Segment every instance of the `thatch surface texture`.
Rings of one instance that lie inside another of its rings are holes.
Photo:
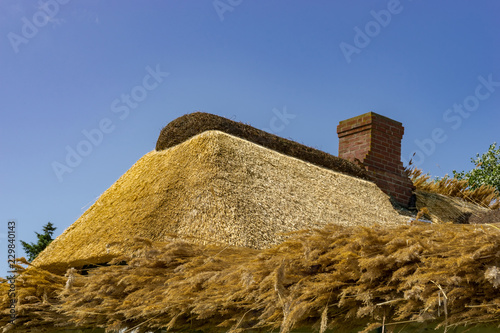
[[[114,260],[127,261],[128,265],[100,267],[83,276],[71,270],[63,277],[35,267],[22,271],[17,281],[18,318],[14,326],[7,325],[9,300],[5,283],[0,284],[0,326],[22,332],[37,329],[106,327],[111,333],[126,328],[144,332],[163,327],[174,331],[195,330],[232,332],[272,330],[280,329],[282,333],[301,328],[323,332],[328,328],[347,333],[352,329],[373,329],[383,325],[386,332],[419,332],[426,327],[471,327],[478,325],[497,327],[500,323],[500,229],[494,225],[418,225],[358,227],[333,225],[294,234],[282,244],[261,250],[222,246],[206,246],[177,241],[160,243],[136,239],[134,253]]]
[[[469,219],[474,216],[476,221],[477,219],[486,213],[492,211],[489,209],[481,206],[464,200],[460,198],[448,196],[442,194],[421,190],[416,190],[415,192],[417,199],[417,209],[423,209],[424,207],[428,209],[431,220],[435,223],[447,223],[449,222],[462,224],[465,223],[469,223]]]
[[[496,209],[498,210],[492,210],[485,212],[481,214],[474,215],[469,219],[469,223],[472,224],[477,224],[496,223],[500,223],[500,209]]]
[[[214,130],[221,131],[257,144],[284,154],[301,159],[308,162],[340,172],[364,179],[371,179],[365,170],[347,160],[334,156],[324,152],[266,132],[240,122],[236,122],[220,116],[202,112],[195,112],[177,118],[165,126],[162,130],[157,141],[156,150],[159,151],[172,147],[183,142],[192,137],[205,131]]]
[[[392,207],[388,197],[374,183],[316,166],[219,131],[207,131],[167,150],[150,152],[143,157],[104,193],[84,214],[49,245],[32,264],[53,271],[63,272],[70,267],[80,267],[85,264],[104,263],[128,251],[136,236],[156,241],[163,241],[172,235],[199,244],[233,245],[254,248],[265,248],[284,241],[283,233],[304,229],[321,227],[328,223],[347,225],[398,224],[407,222]]]
[[[430,175],[424,173],[421,169],[415,168],[407,168],[406,171],[416,188],[421,191],[441,194],[448,197],[459,198],[465,201],[476,205],[494,210],[500,209],[500,193],[493,186],[485,184],[472,188],[467,179],[460,180],[455,178],[451,178],[446,175],[445,177],[432,179]]]

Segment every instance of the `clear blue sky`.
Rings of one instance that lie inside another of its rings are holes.
[[[141,157],[154,148],[160,129],[174,118],[198,110],[213,113],[273,131],[277,134],[336,155],[338,151],[336,128],[339,121],[370,111],[376,112],[402,122],[405,127],[403,158],[407,160],[415,152],[420,167],[436,176],[471,168],[470,157],[487,150],[490,143],[499,141],[500,105],[500,2],[496,1],[340,1],[256,1],[242,0],[192,1],[159,1],[1,0],[0,5],[0,155],[0,235],[1,271],[5,270],[7,221],[17,219],[17,240],[35,241],[34,233],[49,221],[55,223],[57,236],[78,218],[89,205]],[[291,116],[280,122],[272,119],[286,111]],[[73,156],[66,162],[68,151],[80,152],[80,158]]]

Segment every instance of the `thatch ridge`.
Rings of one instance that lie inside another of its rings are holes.
[[[87,264],[105,263],[115,257],[129,252],[136,236],[155,241],[163,241],[173,235],[192,243],[205,244],[231,245],[254,248],[270,247],[287,239],[282,233],[311,228],[319,228],[331,222],[344,225],[399,224],[407,222],[393,209],[388,197],[374,183],[317,166],[280,153],[220,131],[205,131],[180,144],[166,150],[150,152],[143,157],[106,191],[100,197],[84,214],[55,240],[37,258],[33,264],[54,272],[61,272],[72,266],[77,267]]]
[[[135,255],[115,259],[128,261],[129,265],[96,268],[87,277],[70,270],[65,278],[34,267],[22,272],[17,284],[19,313],[15,332],[27,332],[31,329],[75,328],[104,327],[111,331],[136,328],[141,333],[160,328],[176,331],[191,330],[237,332],[281,329],[285,333],[293,329],[331,329],[348,332],[352,329],[375,328],[385,325],[387,331],[419,332],[426,327],[473,327],[477,325],[499,326],[500,297],[497,289],[500,285],[500,229],[493,225],[418,225],[351,227],[331,225],[324,228],[297,233],[282,244],[263,250],[197,245],[177,241],[161,243],[137,240],[134,249]],[[8,318],[7,284],[0,284],[0,326],[6,325]]]
[[[175,119],[165,126],[161,131],[156,144],[156,150],[159,151],[167,149],[181,143],[198,134],[211,130],[218,130],[249,141],[284,154],[290,156],[336,171],[364,179],[371,180],[370,176],[361,168],[357,165],[351,162],[324,152],[258,129],[244,123],[238,122],[219,116],[202,112],[194,112]]]

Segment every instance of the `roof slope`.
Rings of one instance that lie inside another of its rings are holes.
[[[476,217],[476,220],[482,215],[490,211],[489,209],[473,203],[464,200],[460,198],[443,195],[438,193],[421,190],[415,191],[417,200],[416,208],[420,210],[425,207],[429,212],[431,220],[436,223],[457,223],[461,224],[469,222],[470,217]]]
[[[74,223],[67,229],[40,254],[33,264],[54,272],[61,272],[72,266],[77,267],[91,263],[105,263],[118,255],[127,254],[136,237],[159,241],[164,241],[173,234],[191,242],[202,244],[227,244],[255,248],[265,248],[281,242],[285,237],[279,233],[323,226],[328,223],[347,225],[398,224],[406,220],[394,211],[387,196],[374,183],[323,168],[277,152],[219,131],[207,131],[164,151],[154,151],[145,155],[114,184]]]

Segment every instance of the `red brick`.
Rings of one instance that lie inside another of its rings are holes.
[[[351,160],[358,158],[365,166],[374,179],[378,186],[386,193],[392,196],[400,203],[406,205],[410,198],[413,185],[404,172],[403,165],[401,161],[401,142],[404,132],[404,128],[401,123],[375,113],[371,112],[349,119],[340,122],[337,127],[337,131],[339,139],[339,156]]]

